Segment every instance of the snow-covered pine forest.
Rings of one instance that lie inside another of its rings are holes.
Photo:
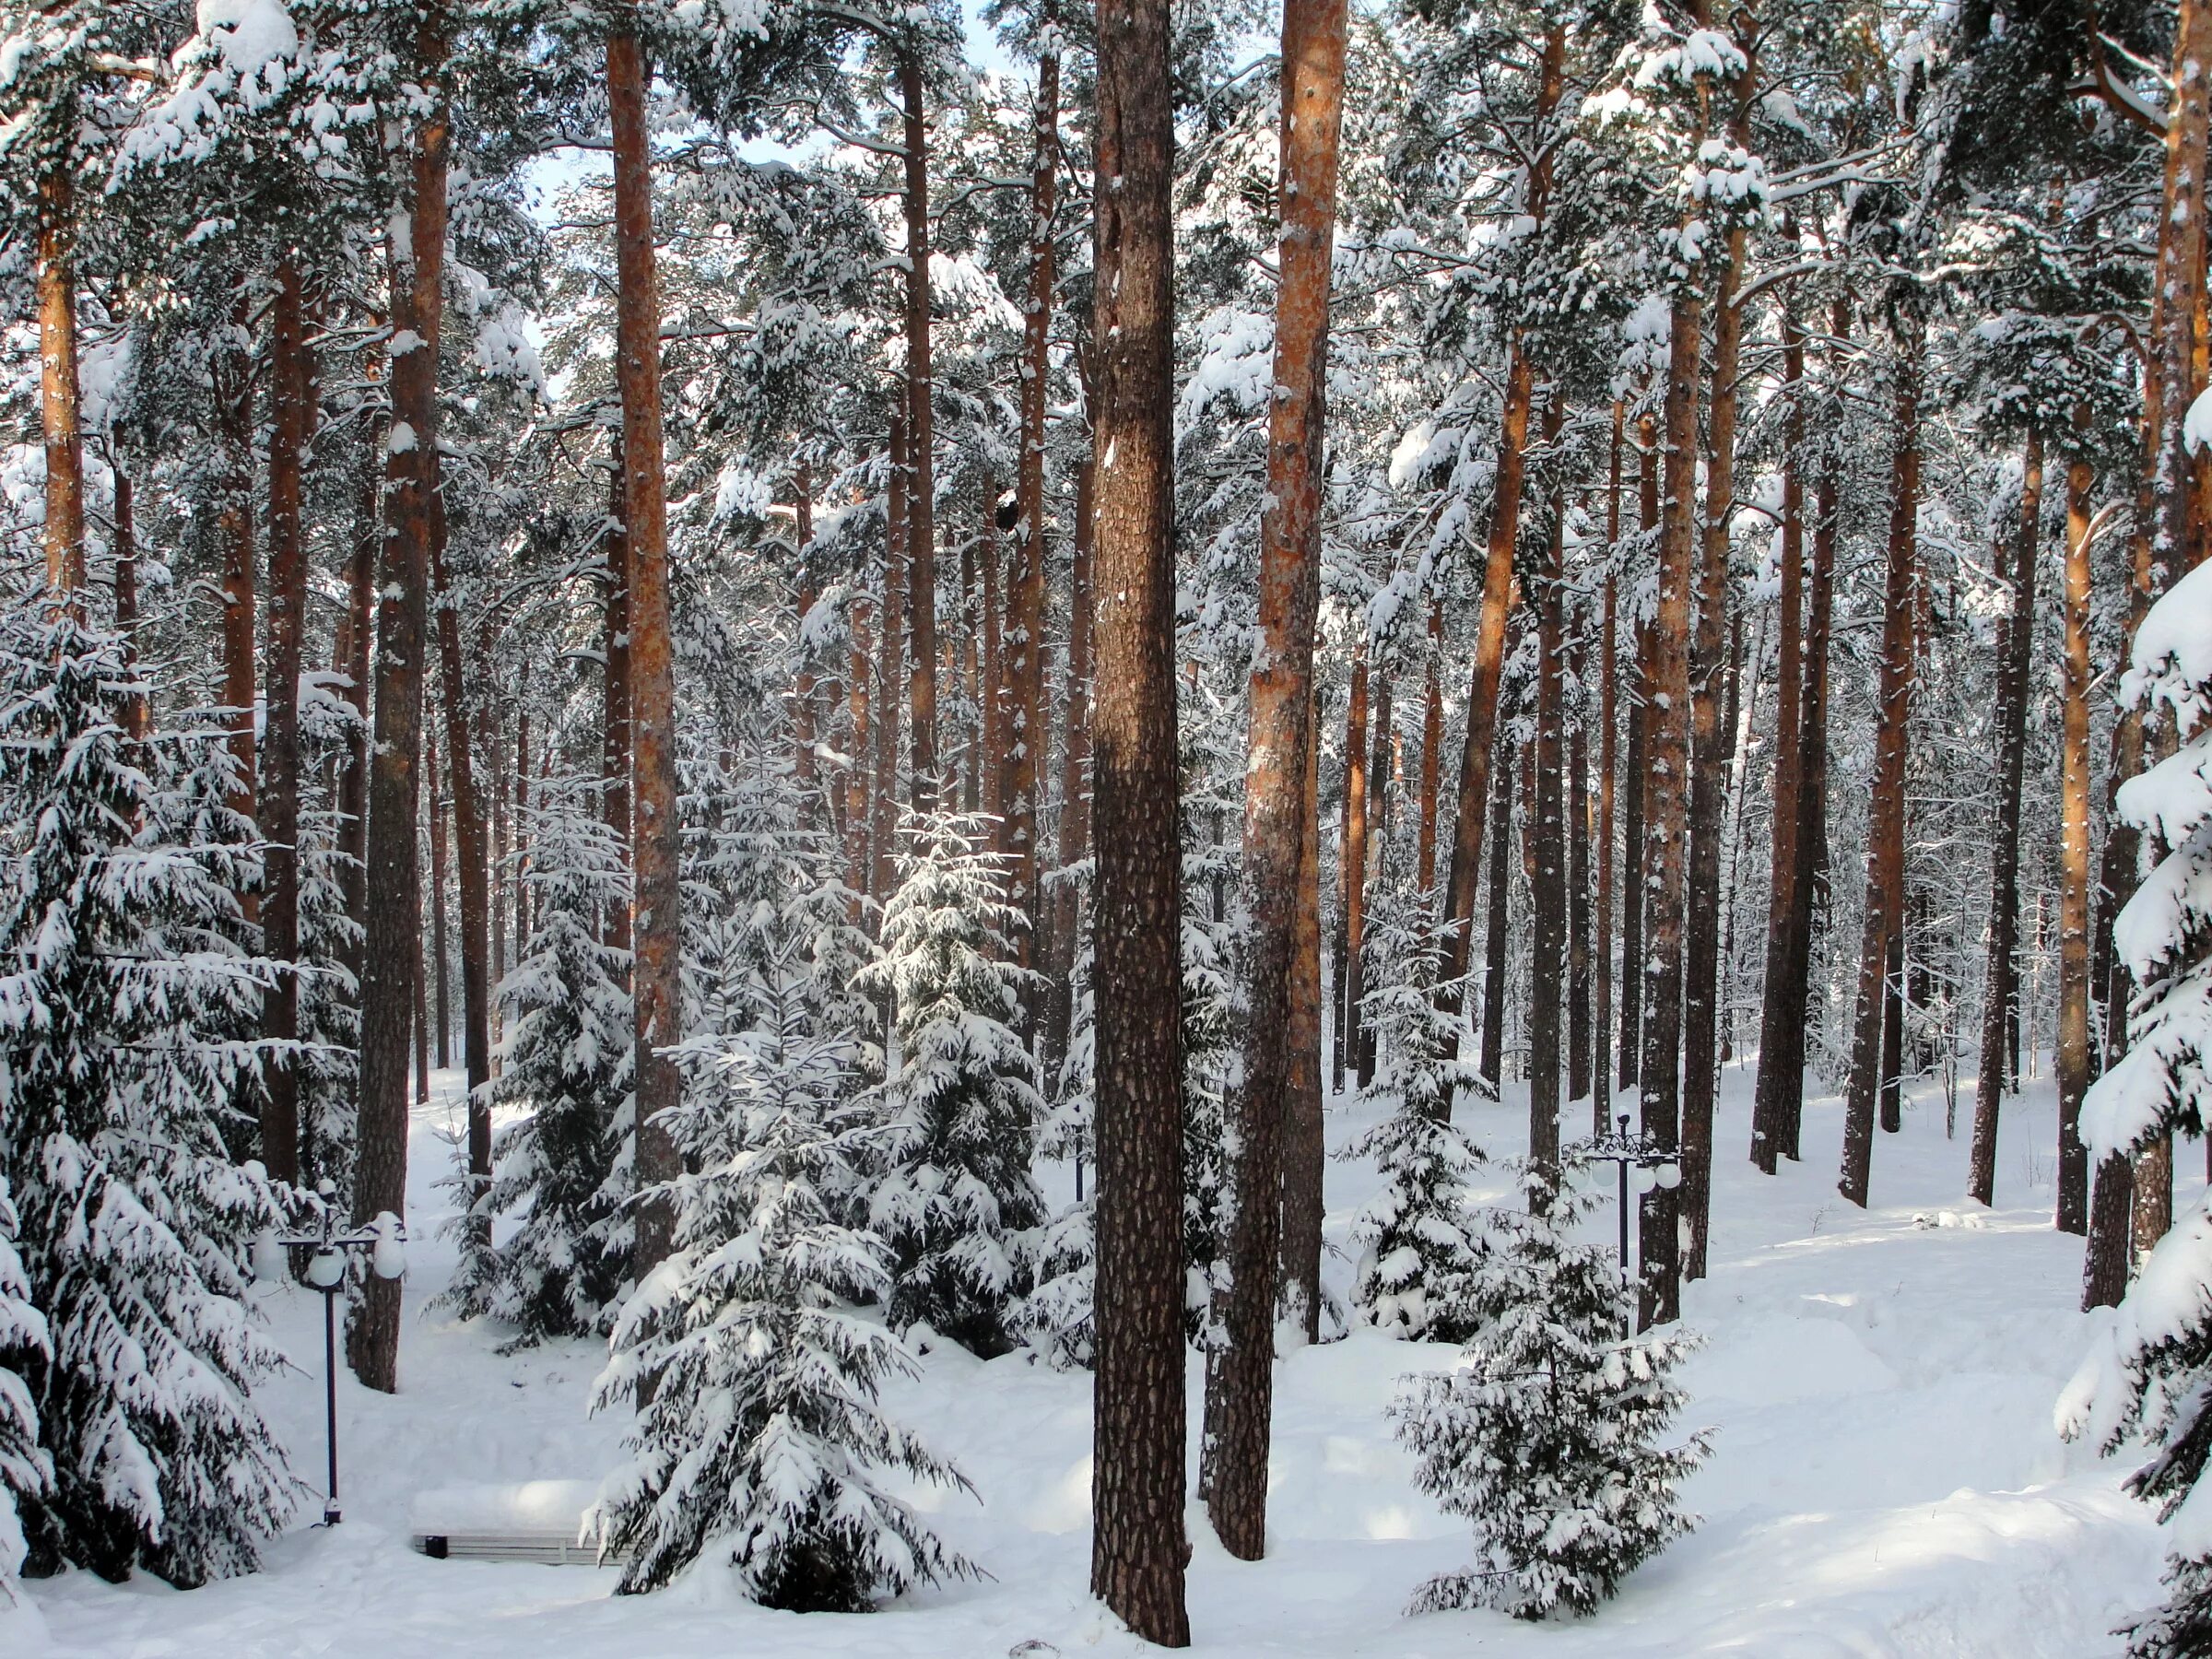
[[[0,0],[0,1652],[29,1654],[1289,1653],[2212,1654],[2212,745],[2211,0]],[[570,1562],[471,1559],[473,1538]]]

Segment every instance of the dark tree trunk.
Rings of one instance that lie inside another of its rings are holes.
[[[1559,1149],[1561,979],[1566,957],[1566,879],[1561,773],[1563,762],[1563,605],[1564,496],[1555,488],[1551,500],[1544,563],[1534,595],[1538,641],[1535,679],[1535,809],[1525,833],[1536,854],[1532,888],[1533,952],[1528,965],[1529,1007],[1530,1159],[1540,1165],[1556,1168]],[[1551,388],[1544,424],[1547,449],[1556,445],[1563,418],[1559,388]]]
[[[127,661],[136,665],[135,640],[140,618],[132,482],[118,455],[112,452],[110,458],[114,479],[114,559],[113,600],[117,632],[123,640]],[[150,705],[144,688],[135,686],[124,696],[123,719],[126,735],[135,741],[143,741],[151,732]]]
[[[1358,939],[1351,951],[1350,972],[1358,1087],[1364,1092],[1372,1085],[1378,1060],[1376,1032],[1361,1015],[1361,1004],[1367,990],[1364,924],[1368,890],[1380,877],[1389,841],[1393,760],[1394,745],[1392,685],[1383,662],[1380,659],[1371,670],[1371,707],[1372,744],[1367,769],[1367,828],[1354,881],[1361,896],[1361,918]]]
[[[928,144],[920,60],[912,51],[900,53],[898,68],[903,115],[904,212],[906,233],[906,397],[909,475],[907,554],[912,645],[909,677],[912,804],[918,811],[935,806],[940,782],[936,712],[935,557],[934,507],[934,375],[932,363]]]
[[[1594,1046],[1591,1061],[1593,1135],[1602,1135],[1609,1130],[1613,1070],[1615,853],[1619,675],[1618,607],[1618,579],[1620,552],[1624,406],[1618,399],[1614,404],[1607,499],[1607,568],[1605,575],[1598,670],[1600,720],[1595,834],[1594,995]]]
[[[1784,1099],[1803,1093],[1804,942],[1797,930],[1800,915],[1794,894],[1804,766],[1804,550],[1803,470],[1806,438],[1804,345],[1794,313],[1785,312],[1783,324],[1786,409],[1778,603],[1780,615],[1772,795],[1773,808],[1767,948],[1750,1157],[1754,1165],[1769,1175],[1777,1172]]]
[[[1189,1645],[1182,1579],[1189,1553],[1183,1525],[1185,1442],[1182,1169],[1181,922],[1172,535],[1173,251],[1171,195],[1174,147],[1166,0],[1105,0],[1099,7],[1095,176],[1121,181],[1095,211],[1097,391],[1095,412],[1097,582],[1110,599],[1097,613],[1098,677],[1092,712],[1098,863],[1094,892],[1098,1166],[1092,1591],[1140,1637],[1171,1648]]]
[[[1618,1077],[1620,1088],[1637,1088],[1641,1074],[1645,920],[1651,876],[1651,851],[1645,827],[1650,793],[1649,753],[1653,640],[1649,619],[1639,619],[1634,628],[1633,694],[1630,698],[1622,860],[1626,890],[1623,901]],[[1639,525],[1644,541],[1651,543],[1660,524],[1660,445],[1656,415],[1647,410],[1639,419]]]
[[[1425,897],[1432,895],[1435,884],[1443,724],[1441,680],[1443,648],[1441,604],[1431,600],[1429,615],[1423,696],[1423,715],[1417,831],[1416,875],[1418,891]]]
[[[1975,1111],[1970,1154],[1969,1196],[1985,1205],[1994,1203],[1996,1148],[2012,1006],[2018,996],[2019,816],[2025,761],[2026,688],[2031,653],[2044,464],[2041,432],[2031,428],[2026,441],[2021,515],[2011,560],[2012,604],[2001,630],[1997,690],[1998,795],[1993,831],[1991,916]]]
[[[241,345],[218,358],[214,372],[216,432],[221,469],[216,534],[222,552],[221,655],[229,750],[234,763],[229,806],[249,819],[255,814],[257,789],[256,730],[258,607],[255,597],[258,558],[254,530],[254,414],[251,345]],[[250,886],[238,895],[248,926],[259,924],[260,889]],[[240,300],[232,319],[242,334],[251,320],[246,301]]]
[[[393,436],[386,488],[388,523],[379,582],[373,738],[368,779],[368,835],[355,1219],[365,1224],[384,1213],[405,1216],[408,1115],[406,1081],[413,982],[419,971],[419,914],[417,860],[418,774],[432,507],[437,487],[437,365],[441,324],[450,126],[441,100],[424,115],[414,137],[411,162],[412,215],[406,249],[394,248],[391,281],[395,329],[409,330],[425,344],[394,359],[392,372]],[[349,1361],[363,1386],[389,1394],[397,1388],[400,1283],[371,1275],[365,1281],[347,1333]],[[433,85],[444,64],[442,18],[433,6],[419,27],[415,60]]]
[[[271,329],[268,531],[270,566],[265,767],[260,808],[265,895],[262,912],[264,953],[279,966],[277,979],[263,993],[263,1036],[274,1048],[264,1069],[261,1105],[261,1157],[273,1180],[297,1185],[300,1175],[297,1069],[288,1046],[299,1037],[300,767],[299,685],[304,665],[307,568],[301,521],[302,473],[315,425],[314,366],[298,265],[288,258],[278,263]]]
[[[1320,1287],[1325,1165],[1321,1057],[1322,1007],[1320,957],[1318,781],[1320,766],[1317,703],[1308,748],[1306,793],[1288,1026],[1290,1074],[1284,1134],[1280,1197],[1282,1215],[1280,1278],[1285,1312],[1297,1318],[1308,1345],[1319,1341]]]
[[[1883,1066],[1888,966],[1892,935],[1900,929],[1904,888],[1905,793],[1910,703],[1913,667],[1915,530],[1919,494],[1918,380],[1922,333],[1915,319],[1900,316],[1896,353],[1895,445],[1875,772],[1868,833],[1867,874],[1839,1192],[1861,1208],[1868,1203],[1871,1156]]]
[[[1593,1077],[1591,982],[1592,978],[1590,893],[1593,803],[1588,784],[1588,747],[1584,703],[1579,703],[1567,726],[1565,771],[1562,778],[1567,843],[1567,1101],[1578,1101],[1592,1094]],[[1583,644],[1588,618],[1579,604],[1564,619],[1567,639],[1571,640],[1571,666],[1579,690],[1586,696],[1588,686],[1588,654]]]
[[[1478,1068],[1494,1099],[1499,1093],[1502,1076],[1510,919],[1511,864],[1514,747],[1511,734],[1501,731],[1498,740],[1496,776],[1491,789],[1485,950]]]
[[[680,1077],[666,1052],[681,1036],[679,851],[673,673],[661,412],[660,312],[653,228],[650,159],[644,119],[645,65],[637,35],[620,29],[608,37],[606,65],[613,140],[618,276],[618,377],[622,406],[629,602],[633,796],[633,997],[635,1024],[636,1179],[641,1190],[672,1179],[680,1171],[676,1148],[661,1115],[680,1100]],[[639,1206],[634,1260],[640,1277],[663,1261],[671,1246],[672,1211],[665,1201],[647,1201]]]
[[[450,1038],[451,1014],[448,965],[448,933],[445,900],[447,853],[446,816],[450,799],[439,790],[440,769],[435,726],[426,719],[424,775],[429,790],[429,835],[430,875],[428,890],[431,930],[432,1031],[436,1066],[441,1070],[451,1066]]]
[[[894,414],[889,424],[889,478],[887,492],[887,532],[882,625],[879,639],[878,700],[876,729],[873,844],[870,892],[879,904],[888,900],[894,882],[894,863],[898,809],[898,762],[905,711],[906,593],[910,564],[907,555],[912,525],[908,509],[907,424],[903,416]]]
[[[604,703],[602,763],[604,816],[626,861],[629,858],[632,826],[630,765],[631,699],[629,549],[624,495],[626,472],[618,433],[614,447],[607,534],[604,548],[603,675]],[[606,939],[612,947],[627,952],[631,945],[629,907],[617,903],[606,919]],[[490,900],[486,892],[486,943],[490,926]],[[477,818],[481,835],[483,818],[480,808]]]
[[[480,1247],[489,1243],[490,1216],[473,1213],[489,1190],[491,1176],[491,1105],[487,1088],[491,1078],[491,990],[488,947],[490,892],[484,819],[469,738],[471,690],[465,673],[460,629],[459,595],[451,588],[445,566],[442,508],[433,507],[430,574],[437,593],[436,625],[455,840],[462,954],[463,1057],[467,1091],[467,1164],[470,1192],[469,1238]],[[446,1015],[441,966],[440,1012],[441,1050]],[[435,900],[442,963],[442,897]],[[432,840],[433,867],[442,862],[435,828]]]
[[[1362,640],[1355,657],[1346,723],[1346,772],[1338,859],[1339,916],[1335,962],[1336,1018],[1333,1066],[1333,1088],[1341,1093],[1347,1065],[1355,1065],[1359,1037],[1360,958],[1363,930],[1369,806],[1369,760],[1370,668],[1367,643]]]
[[[1264,1555],[1279,1236],[1280,1134],[1303,1065],[1295,1050],[1303,863],[1312,802],[1315,719],[1311,675],[1319,594],[1320,505],[1330,280],[1347,36],[1345,0],[1289,0],[1284,21],[1282,59],[1288,82],[1280,146],[1283,202],[1274,371],[1269,429],[1267,505],[1262,514],[1258,615],[1263,647],[1252,675],[1242,859],[1249,900],[1248,1015],[1243,1088],[1239,1092],[1228,1251],[1230,1280],[1219,1315],[1226,1346],[1207,1382],[1205,1488],[1210,1517],[1226,1550],[1245,1561]]]
[[[1091,577],[1094,463],[1088,456],[1078,463],[1064,688],[1065,719],[1057,861],[1065,871],[1089,856],[1091,823],[1089,719],[1092,609]],[[1053,935],[1055,958],[1046,1054],[1048,1078],[1055,1079],[1067,1050],[1073,1016],[1073,973],[1079,945],[1078,895],[1074,882],[1063,879],[1054,886]]]

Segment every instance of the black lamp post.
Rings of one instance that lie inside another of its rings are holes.
[[[1676,1153],[1661,1147],[1643,1133],[1630,1134],[1629,1113],[1618,1116],[1618,1129],[1613,1135],[1595,1136],[1583,1144],[1582,1151],[1593,1161],[1615,1162],[1618,1177],[1618,1257],[1622,1286],[1626,1288],[1629,1279],[1630,1171],[1635,1171],[1633,1182],[1638,1197],[1657,1187],[1674,1189],[1681,1182],[1681,1171]]]
[[[276,1253],[279,1246],[310,1251],[303,1274],[308,1284],[322,1294],[325,1310],[327,1491],[322,1525],[335,1525],[341,1522],[337,1451],[336,1323],[335,1304],[347,1283],[349,1251],[368,1251],[371,1270],[380,1277],[395,1280],[405,1273],[405,1226],[398,1217],[384,1211],[367,1226],[349,1231],[339,1231],[333,1198],[335,1184],[326,1180],[317,1185],[323,1202],[319,1232],[286,1238],[265,1234],[255,1246],[255,1277],[275,1282],[284,1274],[284,1261]]]

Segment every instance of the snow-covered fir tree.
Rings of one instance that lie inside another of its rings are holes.
[[[1453,1101],[1462,1090],[1482,1088],[1478,1065],[1459,1057],[1463,1023],[1455,1012],[1439,1006],[1438,982],[1446,957],[1432,895],[1418,895],[1381,909],[1368,936],[1371,956],[1388,977],[1362,998],[1368,1028],[1376,1040],[1380,1065],[1365,1101],[1384,1116],[1340,1154],[1347,1159],[1373,1159],[1383,1178],[1382,1188],[1353,1222],[1351,1239],[1356,1253],[1353,1301],[1357,1318],[1388,1334],[1416,1340],[1464,1343],[1475,1335],[1481,1314],[1474,1297],[1485,1250],[1481,1221],[1467,1189],[1483,1153],[1453,1121]]]
[[[1016,1030],[1020,976],[1007,935],[1016,915],[1005,900],[1002,862],[986,849],[982,825],[973,817],[942,812],[907,816],[897,888],[884,907],[881,958],[862,974],[860,983],[896,1001],[900,1065],[876,1094],[879,1119],[887,1131],[869,1208],[870,1225],[890,1248],[894,1266],[888,1317],[900,1332],[921,1324],[985,1357],[1005,1351],[1012,1341],[1011,1307],[1022,1292],[1023,1239],[1042,1221],[1045,1208],[1031,1169],[1042,1106],[1030,1053]]]
[[[122,732],[117,707],[136,681],[119,642],[41,605],[19,605],[0,617],[0,789],[10,802],[0,909],[0,1039],[11,1054],[0,1076],[0,1171],[14,1192],[22,1269],[54,1356],[27,1368],[53,1486],[22,1503],[31,1571],[79,1565],[113,1579],[142,1567],[181,1586],[249,1571],[292,1506],[282,1454],[248,1391],[280,1364],[280,1354],[253,1327],[241,1296],[249,1240],[278,1220],[277,1196],[253,1166],[233,1164],[218,1132],[218,1115],[254,1076],[255,1046],[231,1035],[249,1020],[269,971],[238,947],[236,898],[218,877],[230,850],[170,840],[166,829],[193,816],[164,805],[143,751]],[[199,771],[189,756],[161,770]]]
[[[2172,754],[2120,787],[2119,814],[2168,850],[2114,922],[2114,942],[2137,987],[2129,1013],[2127,1053],[2091,1086],[2085,1102],[2082,1135],[2096,1163],[2113,1153],[2136,1153],[2165,1135],[2202,1135],[2212,1124],[2212,563],[2191,571],[2159,599],[2137,630],[2123,695],[2172,719],[2181,741]],[[2131,1628],[2130,1653],[2143,1659],[2180,1659],[2212,1650],[2212,1483],[2205,1478],[2212,1452],[2212,1206],[2203,1206],[2160,1239],[2058,1404],[2058,1427],[2069,1438],[2087,1437],[2109,1454],[2140,1436],[2154,1453],[2128,1480],[2128,1490],[2159,1508],[2169,1527],[2168,1604]]]
[[[1695,1525],[1678,1500],[1677,1487],[1707,1455],[1710,1438],[1700,1431],[1668,1445],[1685,1398],[1673,1374],[1697,1340],[1674,1327],[1627,1336],[1630,1305],[1611,1251],[1575,1241],[1573,1228],[1596,1201],[1538,1168],[1524,1171],[1528,1207],[1497,1207],[1487,1218],[1492,1236],[1469,1290],[1483,1322],[1453,1371],[1415,1377],[1391,1407],[1400,1440],[1418,1458],[1415,1482],[1447,1512],[1473,1522],[1478,1558],[1472,1568],[1436,1576],[1416,1594],[1413,1611],[1486,1606],[1528,1619],[1594,1611],[1636,1567]]]
[[[0,1615],[17,1600],[18,1576],[27,1550],[18,1512],[18,1502],[43,1496],[53,1482],[51,1458],[39,1441],[39,1427],[29,1380],[34,1370],[51,1364],[53,1356],[44,1319],[29,1300],[29,1288],[15,1246],[18,1220],[5,1175],[0,1175]]]
[[[622,1590],[649,1591],[687,1571],[726,1572],[749,1599],[793,1610],[857,1612],[915,1583],[973,1575],[973,1566],[941,1543],[888,1485],[890,1477],[966,1488],[962,1476],[876,1407],[882,1379],[912,1371],[900,1343],[855,1305],[894,1295],[886,1247],[870,1234],[838,1223],[830,1195],[849,1186],[880,1131],[854,1111],[852,1037],[810,1031],[802,941],[787,935],[766,942],[750,1024],[724,1039],[708,1077],[698,1079],[670,1126],[692,1172],[660,1194],[675,1207],[676,1249],[625,1303],[613,1333],[614,1357],[596,1385],[597,1407],[641,1401],[629,1463],[608,1479],[594,1523],[606,1547],[629,1553]]]
[[[494,1147],[495,1180],[481,1209],[489,1217],[517,1216],[513,1235],[494,1245],[484,1232],[468,1243],[448,1298],[465,1315],[494,1317],[518,1327],[518,1343],[604,1333],[609,1326],[628,1267],[630,1228],[623,1190],[622,1129],[632,1081],[631,1004],[626,982],[629,953],[605,942],[604,918],[628,900],[622,850],[605,818],[598,782],[570,775],[544,781],[524,822],[532,851],[524,886],[532,897],[533,930],[522,955],[498,988],[505,1019],[500,1070],[491,1086],[495,1102],[526,1113],[500,1134]]]

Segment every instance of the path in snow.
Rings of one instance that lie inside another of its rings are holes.
[[[1480,1652],[1584,1659],[1724,1653],[1774,1659],[1980,1655],[2079,1659],[2119,1652],[2112,1626],[2156,1597],[2161,1542],[2148,1514],[2118,1490],[2124,1469],[2053,1439],[2050,1408],[2091,1329],[2076,1311],[2081,1246],[2050,1230],[2054,1103],[2047,1082],[2006,1108],[1996,1211],[1977,1214],[1963,1200],[1967,1141],[1945,1139],[1942,1100],[1928,1089],[1875,1149],[1873,1211],[1856,1213],[1833,1192],[1842,1109],[1833,1098],[1807,1105],[1805,1162],[1766,1181],[1745,1162],[1750,1078],[1731,1067],[1723,1086],[1712,1277],[1686,1292],[1688,1323],[1711,1340],[1688,1371],[1692,1421],[1715,1427],[1716,1453],[1688,1492],[1705,1524],[1643,1571],[1594,1620],[1532,1628],[1487,1613],[1400,1617],[1418,1583],[1466,1557],[1465,1535],[1415,1490],[1382,1416],[1400,1373],[1449,1363],[1452,1351],[1358,1336],[1291,1355],[1279,1371],[1269,1559],[1247,1566],[1220,1552],[1194,1506],[1190,1598],[1196,1654],[1435,1659]],[[614,1460],[623,1424],[583,1415],[598,1352],[581,1343],[500,1358],[500,1334],[427,1309],[453,1269],[453,1245],[429,1236],[453,1206],[441,1189],[458,1078],[441,1073],[438,1100],[417,1113],[401,1394],[382,1398],[341,1382],[344,1526],[312,1530],[313,1499],[260,1575],[181,1594],[149,1580],[114,1588],[81,1573],[33,1587],[44,1642],[17,1622],[0,1647],[104,1659],[404,1659],[449,1654],[497,1659],[809,1659],[834,1654],[993,1659],[1032,1641],[1023,1658],[1147,1653],[1088,1598],[1088,1378],[938,1352],[888,1405],[967,1472],[981,1498],[923,1496],[949,1540],[996,1575],[858,1618],[771,1614],[703,1585],[616,1599],[610,1571],[431,1561],[406,1548],[407,1511],[418,1491],[455,1484],[600,1475]],[[271,1325],[303,1369],[269,1385],[266,1405],[302,1476],[322,1474],[322,1348],[318,1299],[289,1288],[265,1295]],[[1330,1164],[1328,1230],[1334,1247],[1374,1182],[1371,1169]],[[1524,1143],[1524,1090],[1509,1089],[1507,1105],[1475,1110],[1473,1129],[1495,1155]],[[1346,1143],[1365,1122],[1356,1110],[1330,1113],[1331,1145]],[[2201,1200],[2200,1159],[2187,1148],[2181,1203]],[[1333,1253],[1327,1273],[1341,1291],[1349,1265]]]

